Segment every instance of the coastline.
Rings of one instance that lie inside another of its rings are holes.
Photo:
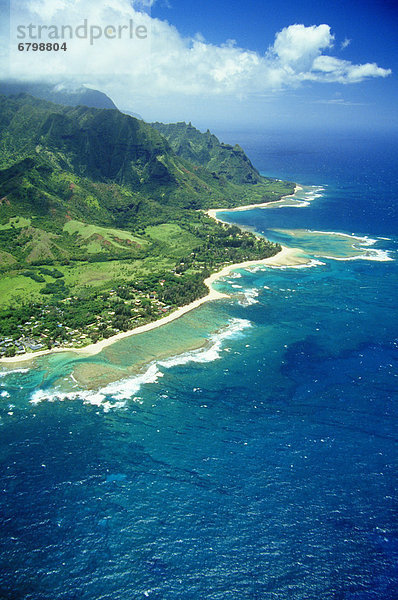
[[[28,362],[45,355],[60,353],[70,353],[86,355],[93,355],[97,354],[107,347],[125,338],[147,332],[171,322],[179,318],[185,314],[197,308],[206,302],[230,297],[213,289],[212,284],[220,278],[226,276],[232,271],[258,265],[279,266],[294,266],[308,263],[308,258],[303,256],[303,250],[282,246],[281,251],[271,257],[228,265],[219,271],[214,273],[204,280],[204,284],[208,287],[209,291],[207,295],[177,309],[165,317],[125,332],[121,332],[113,336],[81,348],[55,348],[28,353],[18,356],[0,358],[0,364],[12,364]],[[296,185],[294,193],[283,197],[278,201],[261,204],[241,206],[234,209],[226,209],[230,212],[249,210],[253,208],[261,208],[269,206],[292,196],[303,187]],[[219,208],[206,211],[209,216],[217,221],[223,222],[216,217],[216,213],[224,209]]]
[[[232,271],[258,265],[279,266],[291,266],[308,263],[308,259],[301,255],[304,253],[299,249],[282,246],[282,250],[277,254],[267,258],[228,265],[221,270],[209,276],[204,282],[209,289],[209,293],[205,296],[177,309],[168,315],[160,319],[128,331],[119,333],[111,337],[89,345],[82,348],[57,348],[28,353],[14,357],[7,357],[0,359],[0,364],[11,364],[27,362],[45,355],[62,352],[65,353],[69,352],[77,354],[90,355],[94,355],[100,352],[105,348],[125,338],[152,330],[156,328],[167,324],[179,318],[185,314],[197,308],[206,302],[229,297],[228,295],[217,291],[212,288],[212,284],[220,278],[226,276]]]
[[[225,221],[223,221],[216,216],[217,212],[238,212],[260,208],[267,208],[273,205],[278,204],[289,198],[294,198],[295,194],[299,191],[303,189],[303,187],[297,184],[296,185],[293,194],[286,195],[277,200],[269,202],[263,203],[253,204],[240,206],[235,208],[222,208],[210,209],[205,211],[208,216],[214,219],[219,222],[224,223],[228,223]]]

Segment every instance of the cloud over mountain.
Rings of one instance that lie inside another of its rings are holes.
[[[300,86],[304,82],[352,84],[371,78],[388,76],[392,71],[372,62],[357,64],[332,56],[334,37],[328,24],[307,26],[296,24],[286,27],[277,33],[273,43],[265,54],[239,47],[232,40],[220,45],[210,44],[199,35],[194,38],[184,38],[175,27],[167,22],[154,18],[142,9],[143,2],[132,4],[126,0],[111,0],[99,3],[88,0],[24,0],[11,15],[11,76],[30,79],[39,78],[49,80],[61,79],[106,86],[107,90],[120,89],[123,77],[123,87],[138,90],[148,96],[168,96],[176,94],[191,96],[202,95],[246,95],[267,93]],[[77,37],[66,39],[68,48],[66,52],[48,52],[44,55],[37,52],[16,52],[16,42],[39,41],[35,28],[36,38],[17,38],[16,26],[34,24],[66,26],[74,31],[86,21],[89,35],[91,26],[95,28],[95,38],[91,40]],[[131,37],[138,26],[146,29],[147,37]]]

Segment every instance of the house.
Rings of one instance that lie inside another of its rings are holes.
[[[25,347],[25,349],[28,348],[33,351],[38,350],[44,347],[44,345],[39,342],[38,342],[35,340],[30,338],[26,338],[26,339],[21,340],[21,342]]]

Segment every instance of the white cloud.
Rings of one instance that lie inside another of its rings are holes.
[[[347,78],[349,82],[359,82],[366,78],[373,77],[385,77],[391,73],[392,71],[381,68],[375,63],[368,63],[360,65],[352,65],[351,63],[347,69]]]
[[[324,104],[338,106],[365,106],[369,104],[367,103],[347,101],[342,98],[334,98],[332,99],[319,100],[315,100],[311,103],[316,104]]]
[[[345,38],[343,42],[342,41],[340,46],[341,50],[343,50],[349,46],[351,42],[351,39]]]
[[[270,54],[275,54],[279,60],[281,66],[288,66],[297,72],[301,72],[310,70],[315,59],[321,54],[322,50],[333,46],[334,37],[330,32],[330,27],[325,24],[307,27],[296,24],[285,28],[276,35],[275,41],[273,46],[270,50]]]
[[[344,83],[357,83],[362,81],[367,78],[374,77],[387,77],[392,71],[378,67],[376,63],[368,63],[360,65],[355,65],[348,61],[342,60],[328,56],[319,56],[314,62],[313,67],[313,71],[316,76],[317,80]]]
[[[357,83],[369,78],[388,76],[392,72],[373,63],[356,65],[324,53],[332,51],[334,38],[327,24],[308,26],[294,24],[277,33],[273,44],[264,55],[239,47],[231,40],[222,45],[210,44],[200,35],[186,39],[168,22],[153,18],[149,13],[140,9],[143,5],[150,6],[153,0],[137,0],[132,4],[127,0],[108,0],[97,2],[90,0],[27,0],[18,3],[18,7],[11,11],[13,18],[11,24],[11,75],[16,78],[58,80],[67,80],[99,87],[123,102],[133,95],[144,97],[180,97],[261,95],[299,86],[304,82],[337,82],[343,84]],[[133,21],[135,26],[145,26],[148,31],[148,39],[128,39],[127,34],[121,39],[96,39],[91,46],[88,40],[78,39],[67,40],[68,52],[17,52],[16,47],[17,41],[35,41],[15,39],[16,25],[21,23],[68,24],[74,27],[82,24],[84,19],[91,25],[104,29],[106,25],[123,26]]]

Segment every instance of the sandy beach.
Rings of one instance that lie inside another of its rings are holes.
[[[212,284],[219,279],[238,269],[243,269],[257,265],[280,266],[291,266],[308,263],[308,260],[300,249],[283,247],[278,254],[265,259],[249,261],[228,265],[218,272],[214,273],[204,281],[209,289],[209,293],[205,296],[177,309],[168,315],[156,321],[143,325],[131,330],[117,334],[109,338],[81,348],[59,348],[29,353],[14,357],[9,357],[0,359],[0,363],[4,363],[12,364],[30,361],[44,355],[60,352],[70,352],[87,355],[93,355],[98,353],[108,346],[118,341],[128,337],[149,331],[169,323],[200,306],[204,303],[210,301],[224,298],[228,296],[217,291],[212,288]]]
[[[94,355],[100,352],[105,348],[125,338],[150,331],[173,321],[187,313],[197,308],[206,302],[229,297],[213,289],[212,284],[219,279],[238,269],[243,269],[257,265],[280,266],[291,266],[309,263],[307,259],[299,248],[289,248],[282,246],[282,250],[277,254],[271,257],[260,260],[248,261],[229,265],[207,278],[204,282],[209,289],[209,294],[177,309],[165,317],[128,331],[119,333],[111,337],[81,348],[56,348],[27,353],[19,356],[0,358],[0,364],[11,364],[27,362],[45,355],[62,352],[70,352],[87,355]],[[234,209],[225,209],[229,211],[240,211],[269,206],[294,195],[302,187],[296,186],[294,194],[284,197],[278,201],[263,204],[242,206]],[[209,209],[206,214],[218,221],[216,213],[224,209]]]
[[[296,185],[293,194],[288,195],[284,196],[278,200],[270,202],[247,205],[240,206],[235,208],[226,208],[210,209],[205,212],[210,217],[222,223],[227,223],[216,217],[217,212],[225,211],[226,212],[238,212],[260,208],[268,208],[274,205],[279,204],[283,202],[289,198],[294,198],[295,194],[299,191],[303,189],[303,187],[299,185]]]

